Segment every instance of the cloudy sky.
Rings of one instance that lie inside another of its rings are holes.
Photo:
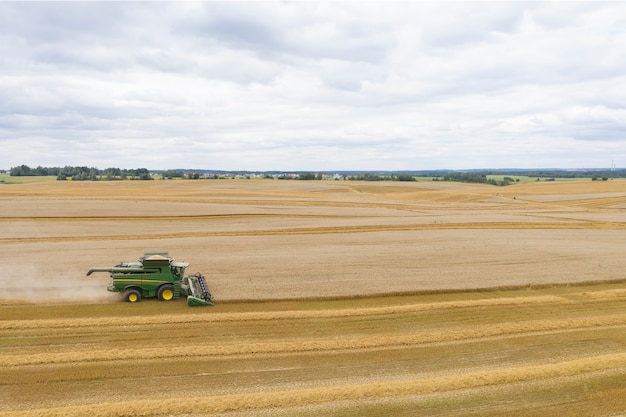
[[[626,167],[626,2],[382,2],[257,1],[253,2],[40,2],[0,2],[0,168],[77,165],[158,169],[191,168],[237,170],[405,170],[487,168],[559,168]]]

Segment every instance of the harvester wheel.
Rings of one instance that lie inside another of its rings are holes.
[[[130,289],[126,291],[125,296],[125,300],[128,302],[133,303],[141,301],[141,292],[136,289]]]
[[[173,285],[169,284],[168,284],[161,286],[158,290],[157,296],[160,301],[169,301],[173,300],[174,296],[174,289]]]

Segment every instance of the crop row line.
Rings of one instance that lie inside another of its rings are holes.
[[[172,233],[93,236],[67,236],[4,238],[0,239],[0,244],[21,244],[28,243],[93,241],[136,240],[210,237],[239,236],[261,236],[315,234],[336,234],[432,230],[473,230],[477,229],[490,230],[510,229],[533,230],[573,229],[614,230],[622,230],[626,228],[626,223],[618,222],[581,222],[557,222],[553,223],[541,222],[485,222],[463,223],[414,224],[404,225],[372,225],[292,228],[230,231],[213,232],[209,231]]]
[[[449,301],[430,303],[358,308],[315,310],[266,311],[248,312],[218,313],[189,314],[181,315],[136,316],[124,317],[123,326],[173,324],[212,322],[244,322],[256,320],[268,321],[279,320],[317,319],[416,313],[435,310],[480,307],[486,307],[557,304],[570,303],[567,299],[557,296],[540,296],[519,297],[511,298],[490,298],[486,299]],[[0,321],[0,330],[34,329],[43,328],[70,328],[120,325],[120,319],[116,317],[103,317],[99,318],[40,319],[36,320],[8,320]],[[617,292],[616,296],[623,295]]]
[[[0,367],[12,367],[32,365],[127,360],[153,359],[190,356],[190,352],[199,357],[206,356],[218,357],[267,354],[288,354],[295,353],[393,348],[425,345],[429,344],[459,342],[488,338],[498,338],[546,332],[561,332],[603,327],[618,328],[626,326],[626,314],[596,318],[541,320],[513,323],[484,325],[460,330],[451,330],[408,334],[365,337],[351,337],[340,339],[269,342],[238,344],[208,345],[204,342],[196,344],[188,343],[178,346],[154,347],[127,349],[110,349],[64,352],[50,352],[34,354],[6,354],[0,357]]]
[[[613,372],[626,368],[626,353],[617,353],[580,358],[566,361],[522,366],[500,368],[483,371],[404,380],[337,385],[322,387],[266,392],[197,396],[173,398],[154,398],[120,402],[107,402],[61,407],[1,411],[0,416],[23,417],[35,416],[44,417],[68,417],[88,415],[92,417],[181,415],[185,414],[239,412],[320,404],[342,401],[353,401],[389,398],[398,398],[517,383],[531,383],[568,377],[576,377],[597,372]]]

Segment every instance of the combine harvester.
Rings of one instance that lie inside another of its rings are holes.
[[[187,296],[187,305],[192,306],[201,306],[214,305],[204,276],[199,273],[192,275],[185,276],[184,272],[189,264],[185,262],[174,262],[167,252],[147,252],[136,262],[123,262],[113,267],[99,268],[92,268],[87,273],[87,277],[94,272],[109,272],[112,280],[111,284],[107,289],[112,292],[124,293],[124,299],[129,302],[139,302],[142,297],[157,297],[162,301],[169,301],[178,299],[181,294]]]

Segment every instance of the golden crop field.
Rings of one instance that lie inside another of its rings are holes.
[[[626,277],[623,258],[626,245],[626,181],[527,182],[507,187],[438,182],[378,182],[243,180],[157,180],[106,182],[45,182],[0,184],[0,371],[0,416],[200,416],[427,415],[448,416],[610,416],[626,414]],[[175,259],[190,262],[189,272],[201,271],[207,278],[217,306],[191,308],[182,300],[165,303],[150,299],[130,305],[107,291],[108,273],[84,276],[91,267],[136,260],[145,251],[168,251]]]

